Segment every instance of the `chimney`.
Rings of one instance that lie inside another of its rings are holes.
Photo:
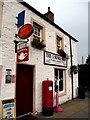
[[[50,7],[48,7],[48,13],[50,11]]]
[[[53,22],[54,22],[54,14],[50,11],[50,7],[48,7],[48,12],[44,14],[47,18]]]

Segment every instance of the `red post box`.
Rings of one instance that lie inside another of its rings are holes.
[[[42,83],[42,111],[43,115],[48,116],[54,115],[53,114],[53,82],[52,81],[47,79],[48,80],[44,80]]]

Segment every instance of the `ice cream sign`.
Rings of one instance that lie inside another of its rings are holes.
[[[19,62],[28,61],[29,57],[29,48],[30,47],[26,46],[22,48],[17,50],[17,62]]]

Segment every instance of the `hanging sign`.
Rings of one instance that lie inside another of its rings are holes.
[[[18,37],[21,39],[25,39],[29,37],[30,37],[33,32],[33,28],[31,24],[27,24],[23,25],[19,30],[18,33]]]
[[[17,50],[17,62],[19,62],[28,61],[29,59],[29,47],[27,46],[25,47],[24,47],[20,49]]]

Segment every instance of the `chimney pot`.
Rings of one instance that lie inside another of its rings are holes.
[[[48,13],[50,11],[50,7],[48,7]]]

